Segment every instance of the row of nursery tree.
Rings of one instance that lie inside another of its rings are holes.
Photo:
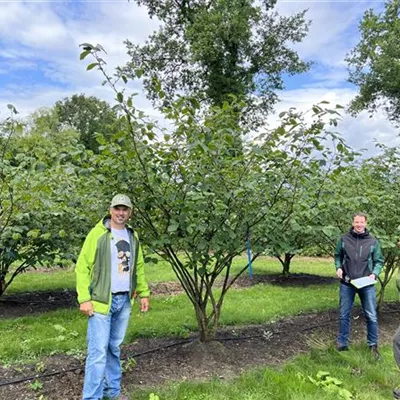
[[[212,339],[218,324],[225,295],[237,278],[249,267],[246,263],[238,274],[231,271],[232,259],[246,251],[247,242],[251,244],[253,261],[265,253],[281,260],[283,273],[290,273],[290,260],[300,252],[331,255],[339,234],[348,230],[353,211],[365,211],[370,217],[368,225],[381,242],[385,258],[385,269],[380,279],[382,300],[387,284],[398,266],[400,155],[399,149],[379,145],[378,155],[367,159],[348,147],[337,130],[342,107],[321,102],[305,113],[291,109],[280,114],[278,127],[265,128],[265,117],[277,99],[274,91],[283,87],[282,74],[303,72],[309,67],[284,43],[300,41],[308,30],[303,13],[284,19],[272,11],[275,2],[231,1],[141,1],[163,24],[142,48],[127,41],[131,61],[111,74],[106,70],[105,51],[100,45],[82,44],[81,60],[91,59],[86,69],[98,71],[115,95],[116,103],[114,107],[96,98],[76,95],[57,102],[54,107],[37,111],[28,118],[19,119],[15,106],[9,105],[9,115],[0,122],[0,296],[18,274],[40,264],[51,266],[73,263],[86,234],[108,206],[110,197],[117,192],[129,193],[134,205],[133,224],[146,248],[147,261],[168,260],[194,308],[202,342]],[[134,104],[134,95],[127,92],[131,81],[142,79],[149,97],[168,123],[168,129],[145,116]],[[399,6],[395,0],[387,4],[387,14]],[[212,291],[217,278],[222,284],[221,290]],[[361,109],[359,98],[353,106],[354,113]],[[365,60],[369,74],[374,71]],[[357,47],[352,54],[356,61]]]
[[[0,147],[1,153],[0,266],[1,290],[2,294],[18,273],[38,264],[61,265],[75,260],[84,236],[106,209],[110,198],[116,192],[126,192],[132,197],[134,205],[133,223],[146,246],[149,260],[156,261],[159,256],[169,261],[191,301],[198,310],[199,324],[204,328],[217,323],[224,296],[238,275],[231,276],[230,269],[233,258],[244,252],[249,237],[254,259],[263,254],[273,255],[281,260],[284,273],[289,273],[290,259],[303,250],[330,256],[339,234],[349,228],[351,212],[361,209],[369,214],[371,230],[381,241],[385,257],[385,272],[382,278],[382,292],[398,264],[399,209],[400,157],[398,149],[381,146],[380,155],[363,160],[346,146],[339,135],[331,130],[336,124],[337,112],[318,104],[309,113],[303,114],[290,111],[282,114],[280,126],[238,144],[237,139],[244,131],[236,122],[245,103],[234,101],[204,112],[194,99],[182,98],[165,111],[173,128],[164,132],[121,98],[120,106],[128,111],[114,121],[119,128],[109,138],[97,134],[98,152],[90,151],[83,145],[78,130],[54,122],[54,109],[36,112],[26,123],[17,122],[11,117],[2,122]],[[217,299],[211,289],[218,276],[223,276],[223,287]]]

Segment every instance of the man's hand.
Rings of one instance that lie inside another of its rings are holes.
[[[87,301],[80,304],[80,310],[81,312],[89,317],[91,317],[94,313],[93,305],[92,301]]]
[[[340,268],[339,267],[336,271],[337,276],[339,279],[343,279],[343,270]]]
[[[149,309],[149,298],[141,298],[140,301],[140,311],[144,313],[148,311]]]
[[[370,273],[369,278],[375,281],[376,279],[376,278],[375,274],[371,274]]]

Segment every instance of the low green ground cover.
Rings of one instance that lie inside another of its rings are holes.
[[[79,351],[85,348],[86,318],[75,309],[71,310],[59,310],[38,315],[0,321],[0,362],[4,363],[21,359],[33,358],[56,351],[68,352],[72,349]],[[256,285],[249,288],[231,291],[227,296],[221,319],[221,325],[242,325],[254,323],[264,323],[276,320],[285,316],[331,308],[337,306],[337,285],[325,285],[305,288],[283,287],[271,285]],[[192,307],[187,297],[183,294],[177,296],[153,298],[150,312],[146,314],[139,314],[138,309],[134,310],[129,327],[126,340],[130,342],[139,337],[148,337],[171,336],[186,337],[190,331],[196,330],[196,324]]]
[[[7,290],[6,294],[25,292],[30,291],[68,289],[75,289],[75,274],[73,268],[68,268],[64,269],[60,268],[50,269],[40,272],[33,271],[21,274],[17,276],[11,285]],[[325,276],[334,276],[333,262],[331,259],[313,258],[294,258],[292,262],[292,273],[304,273],[315,274]],[[176,277],[168,263],[163,260],[156,264],[146,264],[146,275],[149,282],[156,282],[175,281]],[[261,257],[253,263],[253,270],[254,274],[273,274],[280,273],[282,269],[278,260],[270,257]],[[234,259],[232,268],[232,272],[239,272],[247,263],[247,257],[241,256]],[[248,275],[246,271],[243,276]]]
[[[296,357],[294,360],[279,368],[261,368],[247,372],[238,378],[227,381],[223,381],[217,378],[206,382],[182,382],[142,392],[135,391],[132,398],[139,400],[148,400],[150,393],[156,394],[160,400],[274,400],[348,400],[352,399],[363,400],[383,400],[392,398],[392,391],[400,382],[399,372],[395,366],[390,346],[382,346],[382,360],[377,362],[373,360],[366,347],[361,345],[352,347],[351,351],[339,353],[330,346],[323,348],[313,349],[309,354]]]
[[[13,319],[6,319],[0,322],[0,362],[5,363],[31,359],[54,352],[79,352],[85,349],[86,319],[77,309],[48,312],[44,314]],[[235,325],[258,324],[271,322],[283,317],[307,312],[320,311],[337,307],[338,299],[338,289],[336,284],[330,285],[311,286],[306,288],[282,287],[270,285],[257,285],[250,288],[230,291],[227,296],[221,319],[221,325]],[[130,342],[139,337],[153,337],[168,336],[187,337],[190,332],[196,330],[196,324],[192,307],[185,295],[153,298],[151,311],[146,314],[139,313],[137,308],[133,312],[125,341]]]
[[[7,289],[5,295],[35,291],[47,291],[67,289],[71,289],[75,288],[75,274],[73,268],[56,268],[54,269],[47,269],[42,272],[32,270],[19,275],[18,275]]]
[[[382,346],[383,360],[378,364],[372,360],[364,346],[354,346],[348,353],[338,353],[328,346],[313,350],[307,355],[298,357],[281,368],[266,368],[248,372],[241,377],[228,382],[217,379],[203,383],[184,382],[152,390],[162,400],[211,400],[228,399],[237,400],[286,399],[350,399],[348,392],[356,399],[372,400],[390,398],[390,390],[400,381],[389,346]],[[0,360],[2,364],[31,361],[41,356],[59,352],[75,355],[85,355],[86,318],[79,313],[77,309],[56,311],[13,319],[5,319],[0,322]],[[284,287],[268,284],[260,284],[247,288],[231,290],[227,295],[221,319],[221,325],[241,325],[271,322],[286,316],[338,307],[338,284],[325,284],[305,287]],[[176,336],[184,338],[197,328],[192,307],[184,294],[175,296],[153,297],[151,312],[141,315],[136,307],[133,313],[125,342],[131,342],[140,337]],[[12,291],[16,293],[28,290],[50,290],[74,287],[74,272],[70,270],[59,270],[49,273],[27,273],[18,277]],[[292,272],[334,276],[332,260],[299,258],[293,262]],[[167,264],[147,265],[147,275],[150,282],[168,281],[174,278]],[[281,269],[279,263],[269,258],[263,258],[254,264],[254,272],[258,274],[279,273]],[[398,300],[397,292],[393,281],[386,291],[386,300]],[[134,393],[134,399],[148,399],[151,392]],[[235,260],[234,269],[239,270],[246,259],[242,257]],[[321,371],[330,373],[324,375]]]

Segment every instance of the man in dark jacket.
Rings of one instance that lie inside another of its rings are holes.
[[[376,292],[374,284],[381,271],[383,264],[383,259],[379,243],[366,229],[367,221],[367,216],[362,213],[355,213],[353,217],[352,227],[348,233],[341,236],[337,244],[334,257],[337,276],[340,280],[340,320],[339,335],[337,341],[337,349],[340,351],[348,350],[348,344],[350,329],[350,319],[352,307],[354,302],[355,294],[358,293],[367,324],[367,341],[372,353],[376,359],[380,358],[378,350],[378,324],[376,308]],[[364,277],[368,277],[371,281],[364,282],[363,287],[356,288],[354,280]]]

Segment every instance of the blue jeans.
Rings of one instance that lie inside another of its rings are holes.
[[[366,321],[367,327],[367,343],[369,346],[378,345],[378,324],[376,306],[376,294],[375,285],[371,285],[357,290],[353,285],[347,285],[340,283],[340,304],[339,308],[340,312],[340,320],[339,335],[337,341],[339,346],[348,346],[348,342],[350,330],[350,320],[352,307],[354,302],[355,294],[358,293]]]
[[[111,309],[108,315],[96,313],[88,319],[87,342],[87,353],[83,393],[83,400],[98,400],[104,397],[112,398],[118,397],[120,393],[121,379],[122,375],[120,363],[120,346],[124,338],[129,321],[131,310],[129,294],[112,295]]]

